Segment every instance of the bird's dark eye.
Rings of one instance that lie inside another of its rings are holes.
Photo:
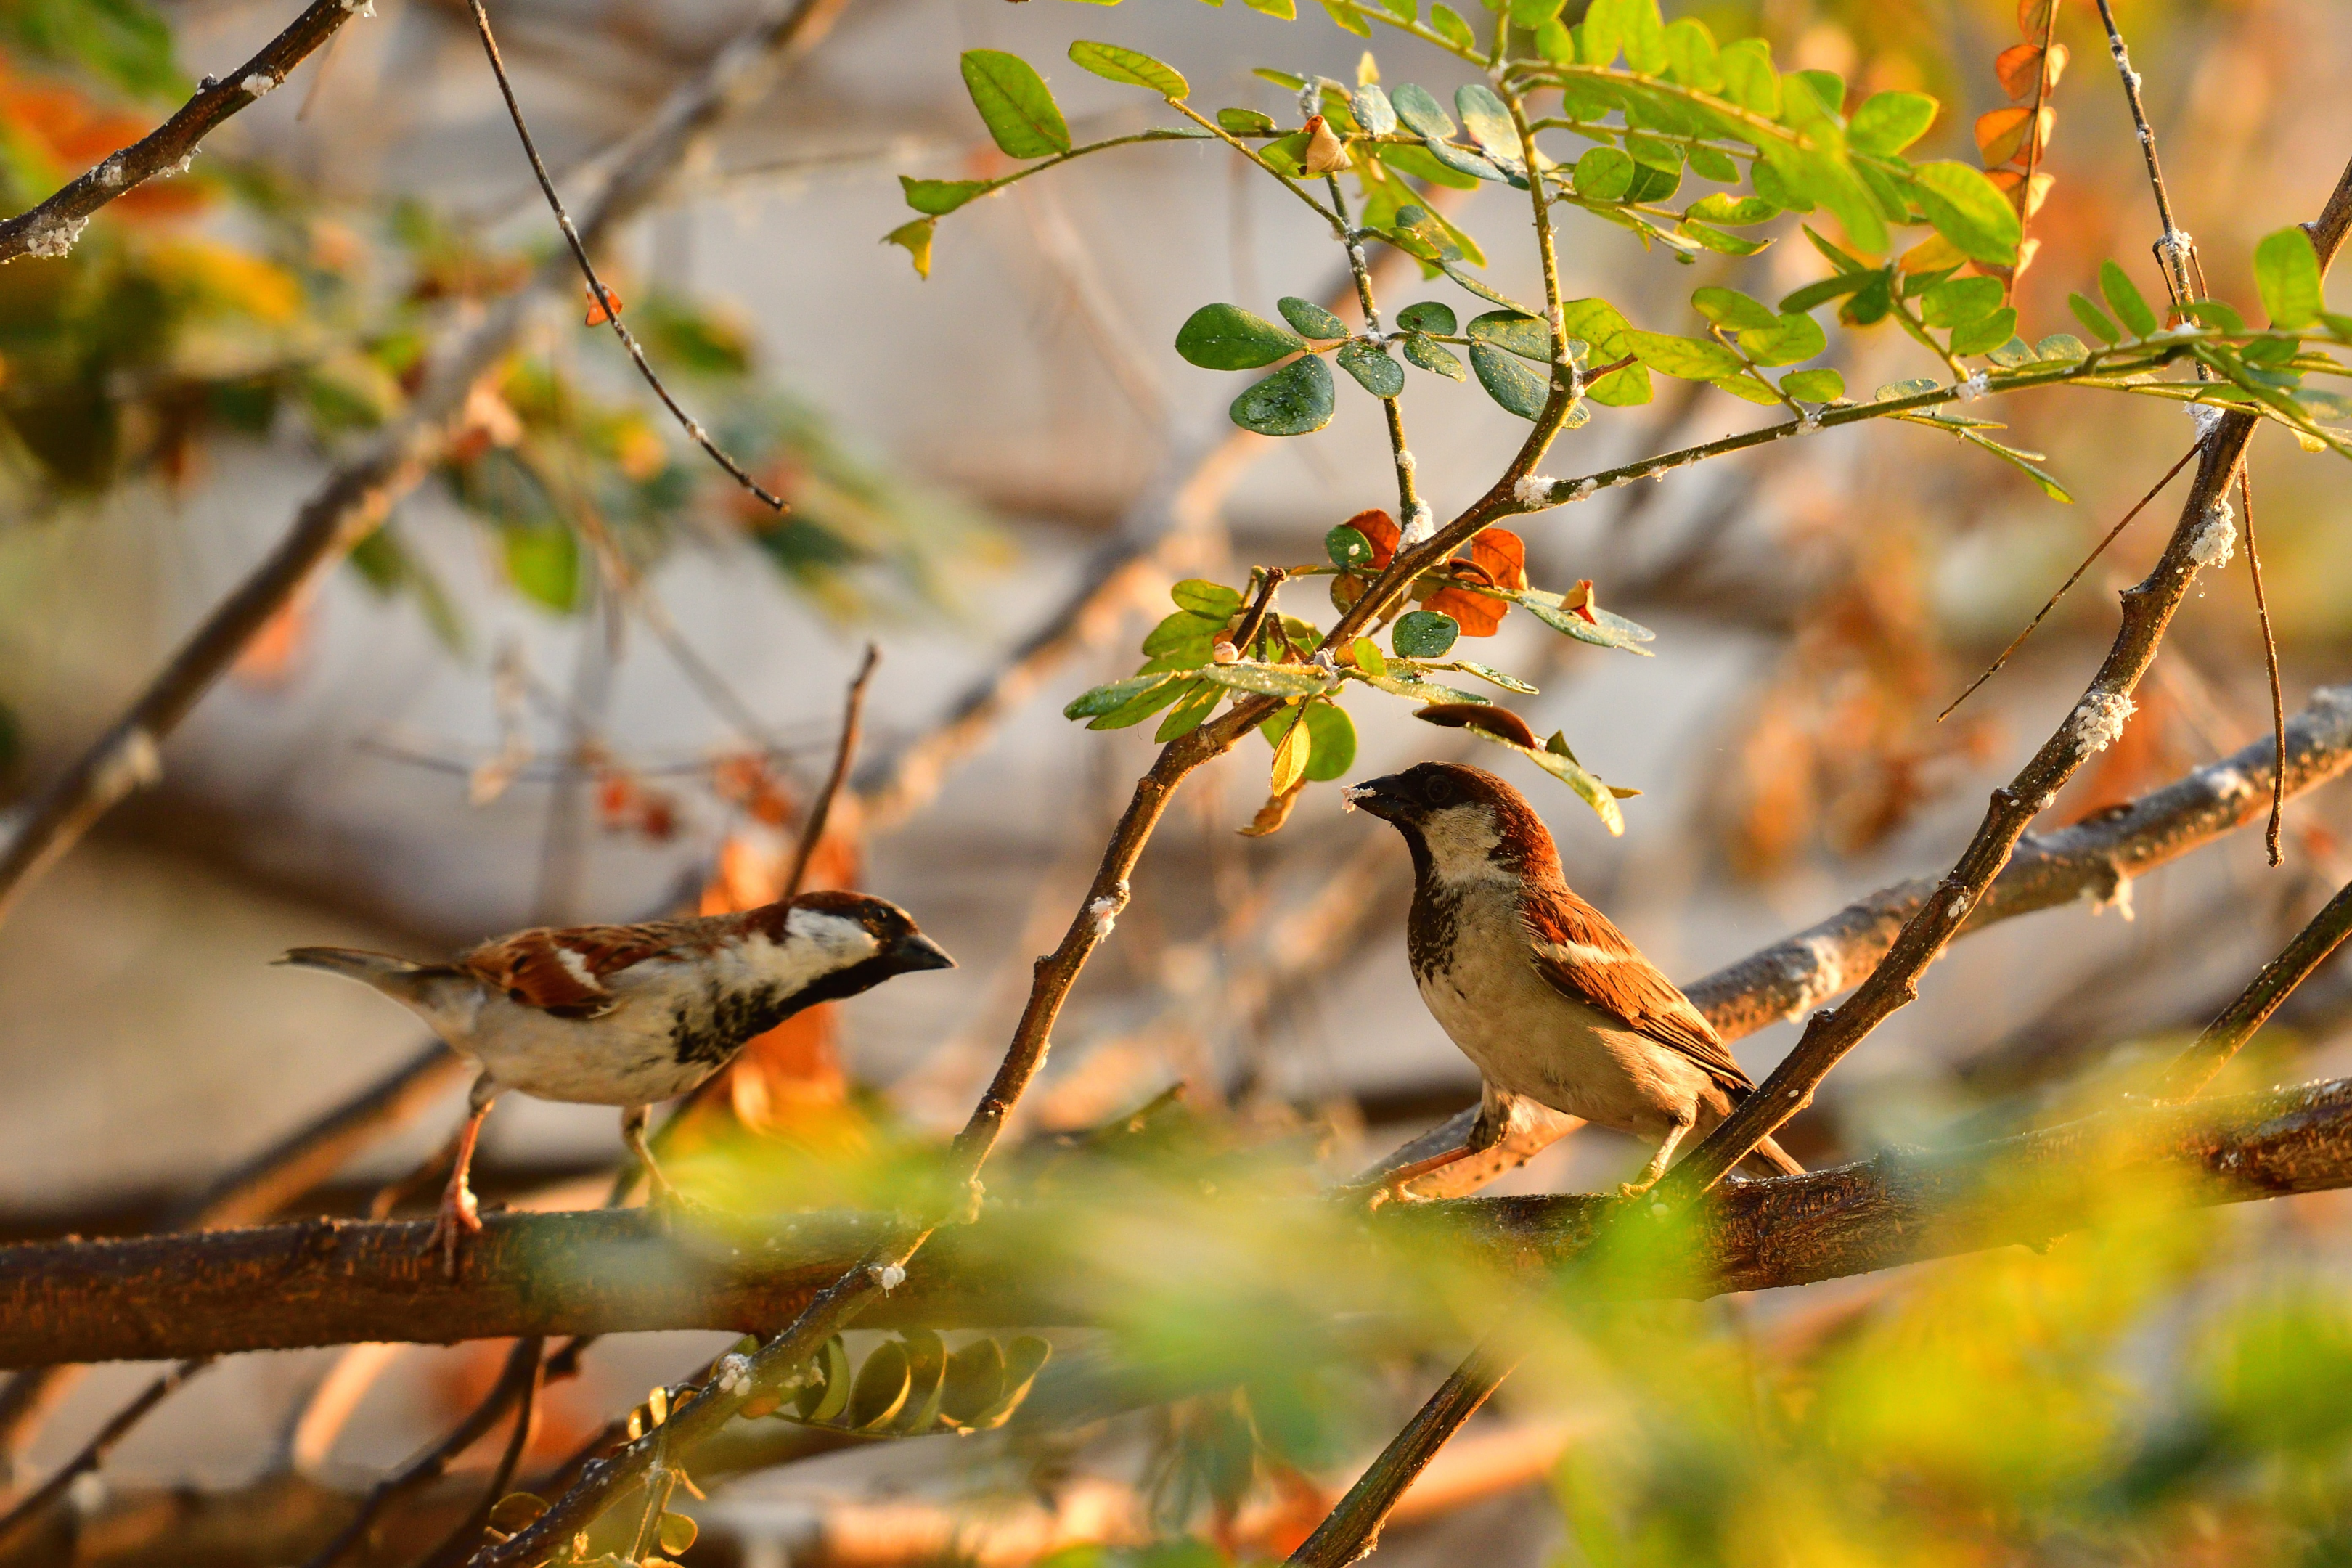
[[[1452,803],[1454,794],[1452,782],[1442,773],[1432,776],[1424,785],[1423,793],[1427,803],[1433,807],[1443,807]]]

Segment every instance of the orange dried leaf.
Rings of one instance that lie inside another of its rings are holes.
[[[595,290],[583,283],[583,292],[586,298],[585,325],[592,326],[605,324],[618,315],[626,306],[617,291],[606,286],[604,297],[610,301],[611,312],[607,312],[604,302],[598,298]]]
[[[1471,560],[1485,571],[1495,587],[1523,591],[1528,584],[1526,564],[1526,547],[1523,540],[1513,531],[1498,528],[1486,530],[1476,537],[1472,543]]]
[[[1976,121],[1974,136],[1984,163],[1990,169],[2014,161],[2022,161],[2028,154],[2028,132],[2033,130],[2035,116],[2029,107],[2011,107],[1988,112]],[[2046,105],[2040,112],[2038,136],[2041,146],[2045,151],[2054,124],[2054,110]]]
[[[2035,35],[2036,40],[2011,47],[1997,57],[1994,68],[2003,89],[2013,100],[2030,100],[2037,89],[2037,75],[2043,93],[2055,89],[2066,68],[2071,55],[2063,44],[2053,44],[2045,58]]]
[[[1489,597],[1466,589],[1448,587],[1434,593],[1425,602],[1425,609],[1452,616],[1460,626],[1461,635],[1470,637],[1490,637],[1496,634],[1509,606],[1508,602]]]
[[[1250,825],[1238,830],[1242,836],[1256,837],[1266,837],[1277,831],[1286,824],[1305,787],[1303,777],[1284,793],[1271,795],[1260,808]]]
[[[2049,32],[2054,14],[2062,0],[2019,0],[2017,14],[2018,31],[2030,39],[2039,40]]]
[[[1369,509],[1348,519],[1346,525],[1363,534],[1372,547],[1371,565],[1376,569],[1385,569],[1391,562],[1401,541],[1401,529],[1392,517],[1383,510]]]
[[[2021,169],[1996,169],[1988,172],[1989,181],[2008,198],[2013,207],[2019,206],[2025,176]],[[2038,172],[2033,175],[2031,195],[2021,211],[2026,218],[2034,216],[2044,203],[2054,182],[2054,175]]]
[[[1416,710],[1416,718],[1442,727],[1463,728],[1479,731],[1532,750],[1541,750],[1541,743],[1523,719],[1507,709],[1478,703],[1432,704]]]

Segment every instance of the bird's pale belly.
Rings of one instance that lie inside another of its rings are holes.
[[[1510,944],[1457,942],[1448,968],[1415,976],[1425,1004],[1439,1024],[1494,1087],[1601,1126],[1655,1139],[1686,1117],[1708,1088],[1704,1072],[1678,1054],[1644,1039],[1615,1018],[1555,991]]]
[[[611,1013],[593,1020],[567,1020],[497,997],[486,1003],[467,1037],[450,1043],[477,1059],[502,1087],[550,1100],[626,1107],[659,1102],[690,1091],[726,1062],[741,1042],[680,1060],[676,1016],[651,996],[629,996]]]

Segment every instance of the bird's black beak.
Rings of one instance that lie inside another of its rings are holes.
[[[1388,775],[1349,786],[1343,793],[1343,803],[1349,809],[1361,809],[1381,819],[1393,822],[1407,804],[1399,788],[1399,775]]]
[[[900,972],[956,968],[956,962],[942,948],[926,935],[916,931],[896,939],[887,949],[887,956]]]

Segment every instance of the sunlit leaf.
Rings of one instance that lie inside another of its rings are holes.
[[[1418,658],[1441,658],[1454,644],[1461,633],[1459,626],[1451,616],[1424,610],[1414,610],[1400,617],[1391,630],[1391,645],[1401,657]]]
[[[2017,212],[1979,170],[1954,161],[1940,161],[1917,165],[1912,172],[1916,193],[1934,228],[1972,258],[2000,266],[2012,266],[2023,230]]]
[[[1207,369],[1235,370],[1259,367],[1307,348],[1306,340],[1286,328],[1233,304],[1218,303],[1200,307],[1183,322],[1174,342],[1178,353],[1191,363]]]
[[[2301,225],[2292,225],[2264,237],[2255,247],[2254,268],[2260,296],[2273,328],[2298,329],[2316,320],[2325,307],[2321,271],[2310,235]]]
[[[1328,424],[1335,409],[1335,391],[1329,370],[1319,356],[1308,354],[1246,389],[1233,401],[1228,413],[1234,423],[1263,436],[1285,437],[1313,433]]]
[[[1881,91],[1873,94],[1855,109],[1847,129],[1847,142],[1854,152],[1887,156],[1900,153],[1931,128],[1938,110],[1937,100],[1928,95],[1906,91]]]
[[[1529,421],[1537,420],[1549,400],[1551,389],[1548,380],[1528,370],[1519,358],[1485,341],[1470,344],[1469,354],[1472,370],[1491,398],[1507,410]]]
[[[1027,160],[1068,152],[1072,144],[1066,123],[1040,75],[1019,57],[999,50],[971,49],[961,55],[961,71],[968,91],[997,146],[1008,156]]]
[[[2158,319],[2124,270],[2113,260],[2102,261],[2099,275],[2102,292],[2116,315],[2135,337],[2146,338],[2158,329]]]
[[[1144,87],[1171,100],[1181,99],[1189,93],[1189,83],[1180,71],[1150,56],[1122,46],[1080,39],[1069,46],[1068,58],[1082,68],[1106,79]]]
[[[1337,352],[1335,357],[1339,365],[1373,396],[1383,399],[1395,397],[1404,390],[1403,369],[1390,356],[1382,346],[1360,340],[1350,340]]]

